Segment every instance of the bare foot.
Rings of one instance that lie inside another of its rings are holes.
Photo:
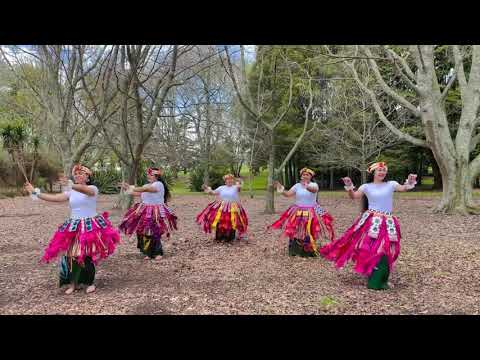
[[[145,256],[144,259],[145,260],[149,260],[152,259],[148,256]]]
[[[86,288],[86,293],[88,294],[94,292],[96,289],[95,285],[91,285]]]
[[[75,290],[75,285],[70,285],[65,292],[66,295],[68,295],[72,294]]]
[[[158,262],[158,261],[162,260],[162,256],[156,256],[154,259],[154,261]]]

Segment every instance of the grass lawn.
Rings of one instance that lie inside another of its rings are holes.
[[[422,182],[422,186],[419,187],[414,191],[402,193],[397,193],[396,196],[409,198],[420,197],[441,197],[441,191],[432,191],[430,189],[433,184],[433,177],[423,177]],[[180,195],[191,194],[191,195],[202,194],[201,192],[191,192],[188,186],[189,182],[188,175],[181,173],[178,180],[177,180],[172,189],[172,193]],[[264,196],[267,182],[267,170],[262,170],[259,175],[254,177],[253,182],[253,192],[255,196]],[[249,170],[245,167],[241,170],[241,175],[244,180],[243,193],[248,193],[250,184],[249,177]],[[345,192],[340,189],[335,191],[325,190],[320,190],[320,196],[325,195],[337,197],[341,197],[345,196]],[[480,189],[474,189],[474,197],[480,197]]]

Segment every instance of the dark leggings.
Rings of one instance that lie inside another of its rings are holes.
[[[289,256],[311,257],[316,257],[317,255],[312,251],[305,250],[304,245],[304,241],[295,238],[290,240],[289,241]]]
[[[236,231],[236,230],[222,231],[217,228],[216,233],[216,237],[214,238],[218,241],[230,242],[234,240],[235,239]]]
[[[89,286],[93,284],[94,282],[96,270],[91,258],[90,257],[86,257],[83,264],[79,264],[75,258],[68,258],[67,256],[63,256],[60,263],[59,286],[72,283],[76,285],[80,284],[84,284]]]
[[[137,246],[143,254],[151,258],[155,258],[159,255],[163,256],[163,249],[161,239],[161,237],[155,237],[151,235],[137,234]]]

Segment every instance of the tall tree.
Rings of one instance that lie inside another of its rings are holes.
[[[8,48],[0,47],[0,53],[5,61],[16,76],[31,88],[39,105],[44,109],[48,121],[51,126],[50,131],[52,140],[56,146],[62,159],[64,172],[69,173],[73,163],[78,162],[99,132],[101,124],[97,123],[84,123],[79,117],[75,107],[81,87],[82,80],[98,67],[101,62],[105,60],[106,52],[106,47],[79,45],[40,45],[31,47],[19,46],[12,46]],[[32,72],[28,69],[35,69],[38,76],[32,77]],[[88,64],[84,68],[80,66],[82,62]]]
[[[443,77],[439,76],[434,45],[411,45],[394,49],[390,47],[355,46],[350,60],[346,62],[357,82],[369,97],[380,119],[396,136],[413,144],[431,149],[442,175],[443,191],[441,200],[435,210],[442,212],[466,214],[480,213],[480,208],[473,202],[472,191],[473,182],[480,172],[480,155],[471,159],[471,153],[480,139],[479,129],[480,119],[479,115],[480,97],[480,45],[464,46],[453,45],[448,48],[454,59],[455,69],[445,85]],[[359,65],[365,65],[374,73],[378,86],[402,108],[408,110],[413,116],[421,121],[425,139],[414,137],[396,126],[386,117],[381,105],[381,101],[372,86],[366,85],[362,79]],[[451,120],[446,109],[446,98],[452,88],[457,82],[460,90],[462,106],[456,134],[450,132]],[[380,61],[384,64],[388,64],[399,73],[408,90],[398,89],[385,78],[381,70]]]

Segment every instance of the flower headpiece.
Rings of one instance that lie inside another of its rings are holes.
[[[77,164],[73,166],[72,171],[72,175],[76,175],[74,174],[79,171],[89,176],[93,175],[92,174],[92,171],[88,168],[85,166],[80,165],[82,164]]]
[[[305,167],[306,168],[302,168],[300,171],[300,176],[305,172],[311,175],[312,177],[315,176],[315,172],[314,171],[310,169]]]
[[[384,169],[388,170],[388,168],[385,162],[377,162],[375,163],[374,163],[368,167],[367,172],[370,173],[374,172],[376,169],[381,168],[386,168]]]
[[[147,174],[151,176],[154,175],[160,175],[162,174],[161,170],[157,169],[149,168],[147,170]]]

